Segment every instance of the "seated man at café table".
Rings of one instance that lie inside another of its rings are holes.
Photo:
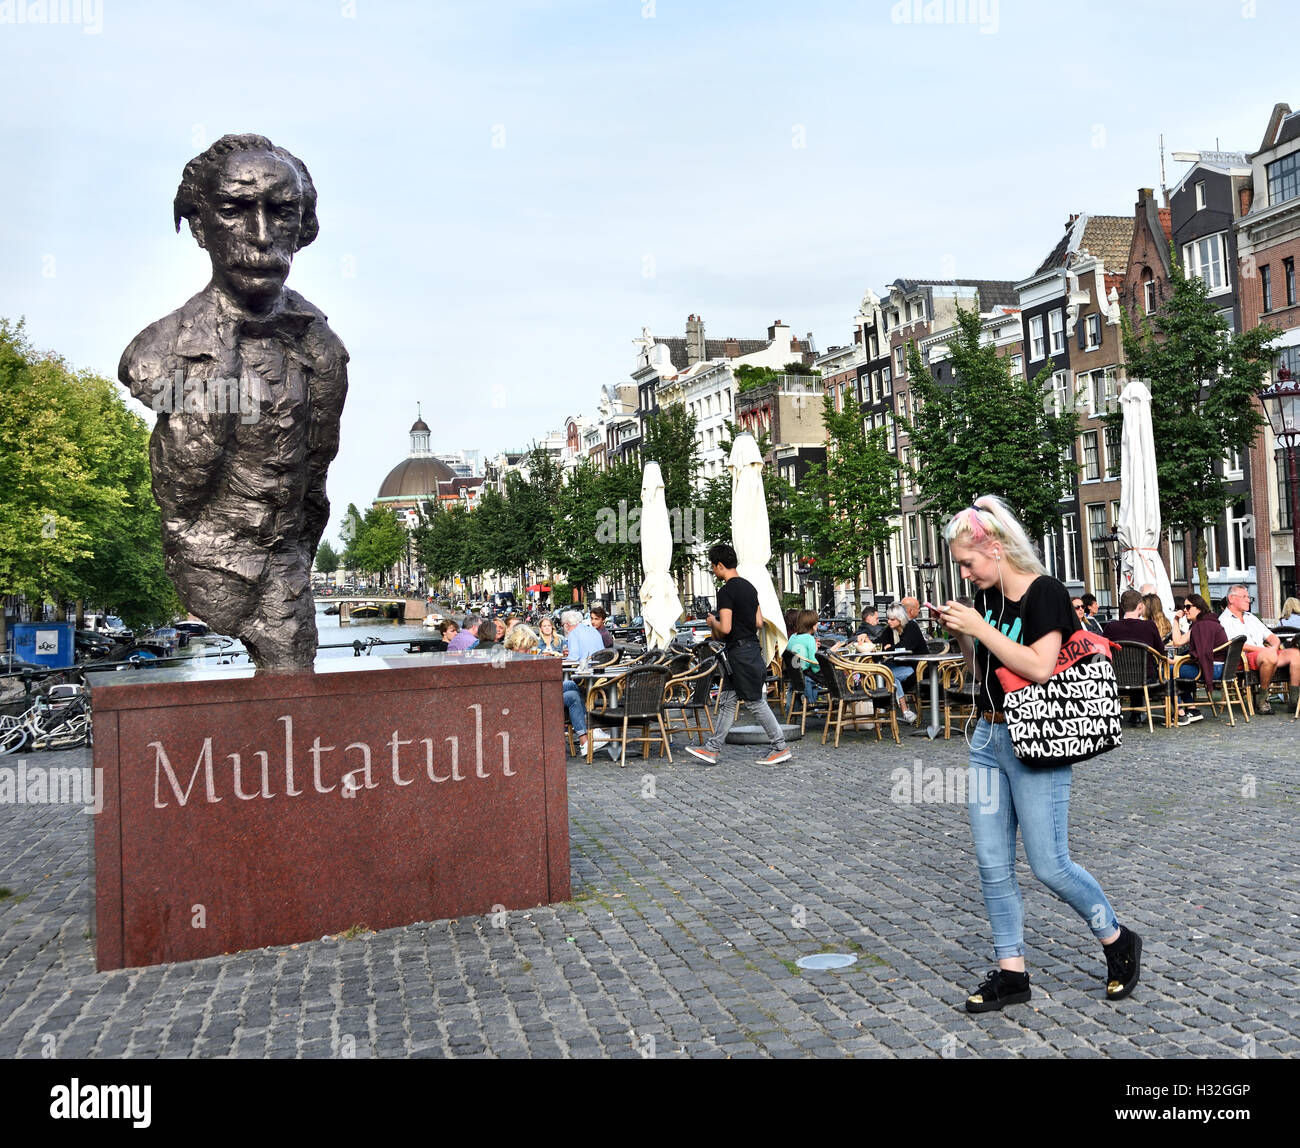
[[[1285,670],[1289,676],[1289,685],[1295,686],[1300,675],[1300,650],[1282,648],[1281,639],[1270,631],[1249,609],[1252,602],[1248,588],[1240,584],[1232,587],[1226,599],[1226,607],[1218,618],[1229,641],[1244,634],[1246,638],[1243,652],[1250,669],[1257,670],[1259,677],[1256,711],[1262,714],[1272,714],[1272,708],[1267,700],[1269,687],[1278,670]]]
[[[907,608],[900,603],[889,606],[886,614],[888,625],[892,632],[892,649],[923,655],[928,653],[928,646],[917,622],[908,615]],[[890,667],[895,677],[895,690],[901,711],[901,719],[909,725],[918,721],[917,714],[903,705],[904,682],[915,677],[914,666],[903,663],[891,663]]]
[[[1103,635],[1112,641],[1138,642],[1157,650],[1163,650],[1164,642],[1155,623],[1143,617],[1143,596],[1138,590],[1129,589],[1122,593],[1119,600],[1120,618],[1106,623],[1103,628]],[[1158,674],[1154,655],[1148,655],[1146,676],[1149,683],[1157,682]],[[1130,706],[1141,704],[1143,695],[1141,690],[1128,690]],[[1143,724],[1141,715],[1135,711],[1130,714],[1130,725],[1137,726]]]
[[[607,614],[603,605],[597,603],[592,606],[590,611],[592,627],[596,629],[602,639],[604,649],[612,648],[614,644],[613,637],[606,624]]]
[[[873,643],[881,641],[881,637],[886,631],[888,627],[879,621],[879,611],[877,606],[871,605],[864,609],[861,622],[857,629],[857,633],[866,633]]]
[[[560,618],[564,628],[566,641],[566,656],[571,661],[580,662],[605,648],[604,643],[597,629],[584,621],[580,612],[576,610],[566,610]]]
[[[476,614],[467,614],[460,628],[448,641],[447,650],[451,652],[468,650],[474,647],[478,639],[478,630],[482,620]]]

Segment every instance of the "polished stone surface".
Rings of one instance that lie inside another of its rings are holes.
[[[372,929],[566,900],[569,894],[567,797],[559,664],[549,659],[500,654],[353,659],[316,673],[255,675],[248,669],[95,675],[96,768],[103,768],[104,812],[94,819],[99,967],[106,969],[173,961],[313,938],[361,925]]]

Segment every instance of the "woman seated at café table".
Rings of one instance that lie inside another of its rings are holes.
[[[1180,679],[1195,679],[1198,669],[1208,691],[1213,682],[1222,679],[1223,662],[1215,660],[1214,650],[1228,643],[1227,634],[1203,597],[1196,594],[1185,595],[1182,610],[1175,612],[1175,624],[1189,620],[1188,638],[1190,655],[1196,664],[1184,663],[1179,672]],[[1190,702],[1194,696],[1194,686],[1180,682],[1178,687],[1179,697],[1178,725],[1185,726],[1204,719]]]

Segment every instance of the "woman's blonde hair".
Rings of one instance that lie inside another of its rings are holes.
[[[520,622],[508,632],[502,643],[506,649],[517,652],[528,653],[536,651],[540,643],[538,635],[532,628]]]
[[[1283,605],[1280,617],[1282,619],[1288,618],[1294,614],[1300,614],[1300,601],[1295,597],[1288,597]]]
[[[1167,638],[1172,630],[1172,625],[1163,612],[1161,600],[1158,595],[1153,593],[1143,596],[1142,600],[1146,610],[1147,619],[1155,624],[1162,639]]]
[[[949,520],[944,529],[944,539],[951,546],[955,541],[969,546],[987,554],[994,544],[1000,544],[1001,553],[1010,566],[1021,572],[1042,575],[1047,573],[1029,536],[1002,499],[992,494],[975,499],[974,505],[959,512]]]

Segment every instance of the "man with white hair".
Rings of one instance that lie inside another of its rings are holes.
[[[1219,619],[1229,640],[1245,635],[1243,653],[1249,668],[1258,672],[1259,682],[1256,711],[1262,714],[1272,714],[1272,708],[1267,699],[1270,686],[1277,671],[1283,670],[1290,676],[1290,685],[1296,685],[1296,677],[1300,675],[1300,650],[1282,648],[1280,637],[1274,634],[1249,610],[1253,600],[1246,585],[1239,584],[1232,587],[1227,595],[1226,606]]]
[[[576,610],[567,610],[562,614],[561,619],[566,638],[566,657],[572,661],[581,661],[605,648],[603,640],[596,628],[585,622],[580,612]]]

